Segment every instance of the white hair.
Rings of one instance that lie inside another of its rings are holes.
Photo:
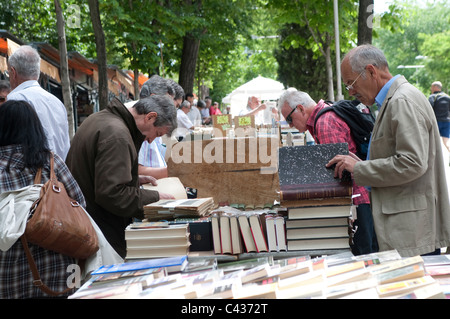
[[[9,65],[14,68],[18,75],[24,78],[29,79],[37,80],[40,75],[40,61],[41,59],[38,52],[32,47],[28,45],[21,46],[9,57],[8,62]]]
[[[290,88],[283,92],[283,93],[280,98],[278,103],[278,107],[281,111],[281,109],[286,102],[287,102],[289,106],[293,109],[296,108],[297,105],[301,105],[305,107],[315,106],[316,102],[312,99],[308,93],[296,90],[295,88]]]

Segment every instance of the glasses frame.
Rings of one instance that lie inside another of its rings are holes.
[[[357,77],[350,85],[346,85],[345,87],[348,92],[350,90],[353,89],[355,88],[353,86],[362,74],[365,73],[366,69],[366,66],[364,69]]]
[[[296,107],[294,108],[293,108],[291,112],[287,115],[286,120],[286,121],[288,124],[292,124],[293,119],[292,118],[291,116],[293,112],[298,108]]]

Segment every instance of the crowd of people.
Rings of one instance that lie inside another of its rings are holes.
[[[0,193],[18,189],[33,184],[37,170],[42,167],[42,182],[48,181],[50,173],[49,158],[54,153],[56,175],[66,188],[69,195],[84,207],[98,226],[108,242],[122,259],[126,256],[125,229],[133,219],[142,219],[144,205],[163,199],[170,199],[171,195],[142,188],[143,183],[157,183],[157,179],[168,176],[164,145],[161,139],[164,135],[171,136],[180,130],[190,130],[199,125],[212,125],[212,115],[222,114],[218,104],[209,97],[197,99],[174,81],[154,75],[142,86],[138,100],[125,104],[114,98],[106,108],[89,116],[77,130],[71,142],[68,133],[67,111],[61,101],[42,88],[37,81],[40,73],[40,58],[38,52],[26,44],[18,48],[8,59],[9,82],[0,81]],[[447,146],[450,135],[449,98],[442,90],[441,82],[432,83],[432,94],[428,99],[402,76],[391,76],[384,53],[372,45],[361,45],[346,54],[341,64],[342,78],[348,92],[366,106],[377,105],[379,109],[370,144],[368,158],[361,159],[356,156],[356,146],[349,126],[333,112],[326,113],[313,125],[317,113],[326,106],[323,100],[316,102],[307,93],[294,89],[286,90],[279,99],[278,108],[287,123],[302,132],[309,131],[317,143],[348,143],[350,155],[339,155],[329,161],[328,167],[335,166],[335,175],[340,178],[345,170],[352,174],[357,216],[353,253],[365,254],[383,250],[397,249],[402,256],[409,256],[440,253],[440,249],[450,245],[450,204],[442,152],[441,141]],[[8,249],[0,251],[0,298],[36,298],[49,297],[33,284],[33,280],[21,242],[17,241]],[[67,266],[76,263],[74,259],[34,245],[29,245],[45,282],[54,290],[63,290],[67,284]],[[254,115],[256,119],[268,107],[255,97],[249,97],[247,108],[238,115]],[[277,108],[269,108],[274,116],[278,116]]]

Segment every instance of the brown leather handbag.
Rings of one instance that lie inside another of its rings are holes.
[[[89,218],[83,208],[74,200],[69,197],[65,189],[64,185],[57,180],[54,170],[54,159],[52,154],[50,161],[50,178],[43,186],[41,190],[40,197],[33,205],[31,211],[31,216],[27,223],[25,234],[27,241],[46,249],[55,251],[62,254],[82,260],[86,259],[98,251],[99,247],[97,235],[95,230]],[[35,184],[40,182],[41,176],[40,170],[35,177]]]
[[[42,186],[40,197],[32,206],[29,219],[26,226],[25,232],[22,236],[21,239],[34,279],[33,284],[48,294],[55,296],[65,293],[74,288],[68,288],[63,291],[57,292],[52,290],[42,282],[34,259],[28,246],[28,242],[53,251],[78,259],[82,263],[89,257],[98,251],[99,247],[97,234],[89,218],[83,208],[74,200],[69,197],[65,189],[64,185],[57,180],[54,170],[54,158],[52,152],[50,160],[50,179]],[[41,169],[39,169],[35,178],[35,184],[41,183]]]

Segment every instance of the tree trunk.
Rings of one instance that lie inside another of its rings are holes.
[[[108,87],[107,66],[106,47],[105,42],[105,38],[102,26],[100,17],[98,0],[89,0],[89,6],[91,18],[92,23],[96,42],[97,60],[98,69],[99,103],[100,110],[104,109],[108,104]]]
[[[328,97],[327,99],[331,101],[334,101],[335,97],[334,96],[333,73],[332,61],[331,54],[331,49],[330,42],[328,38],[331,36],[327,35],[327,43],[324,48],[325,54],[326,65],[327,79],[327,93]]]
[[[140,70],[136,69],[134,71],[134,100],[139,100],[139,95],[140,91],[139,84],[139,71]]]
[[[357,45],[367,44],[371,44],[372,42],[373,17],[374,0],[360,0],[359,3],[358,29],[358,36]]]
[[[69,75],[68,64],[67,49],[65,33],[65,23],[60,4],[58,0],[54,0],[55,9],[57,21],[57,27],[59,47],[60,61],[60,73],[62,89],[63,100],[66,108],[68,121],[69,131],[69,136],[71,140],[74,135],[75,131],[74,126],[74,116],[70,83],[70,79]]]
[[[185,93],[193,93],[194,83],[195,76],[196,64],[198,57],[200,45],[200,40],[195,38],[192,35],[188,34],[184,37],[183,46],[182,57],[180,69],[179,80],[179,85],[184,89]]]

